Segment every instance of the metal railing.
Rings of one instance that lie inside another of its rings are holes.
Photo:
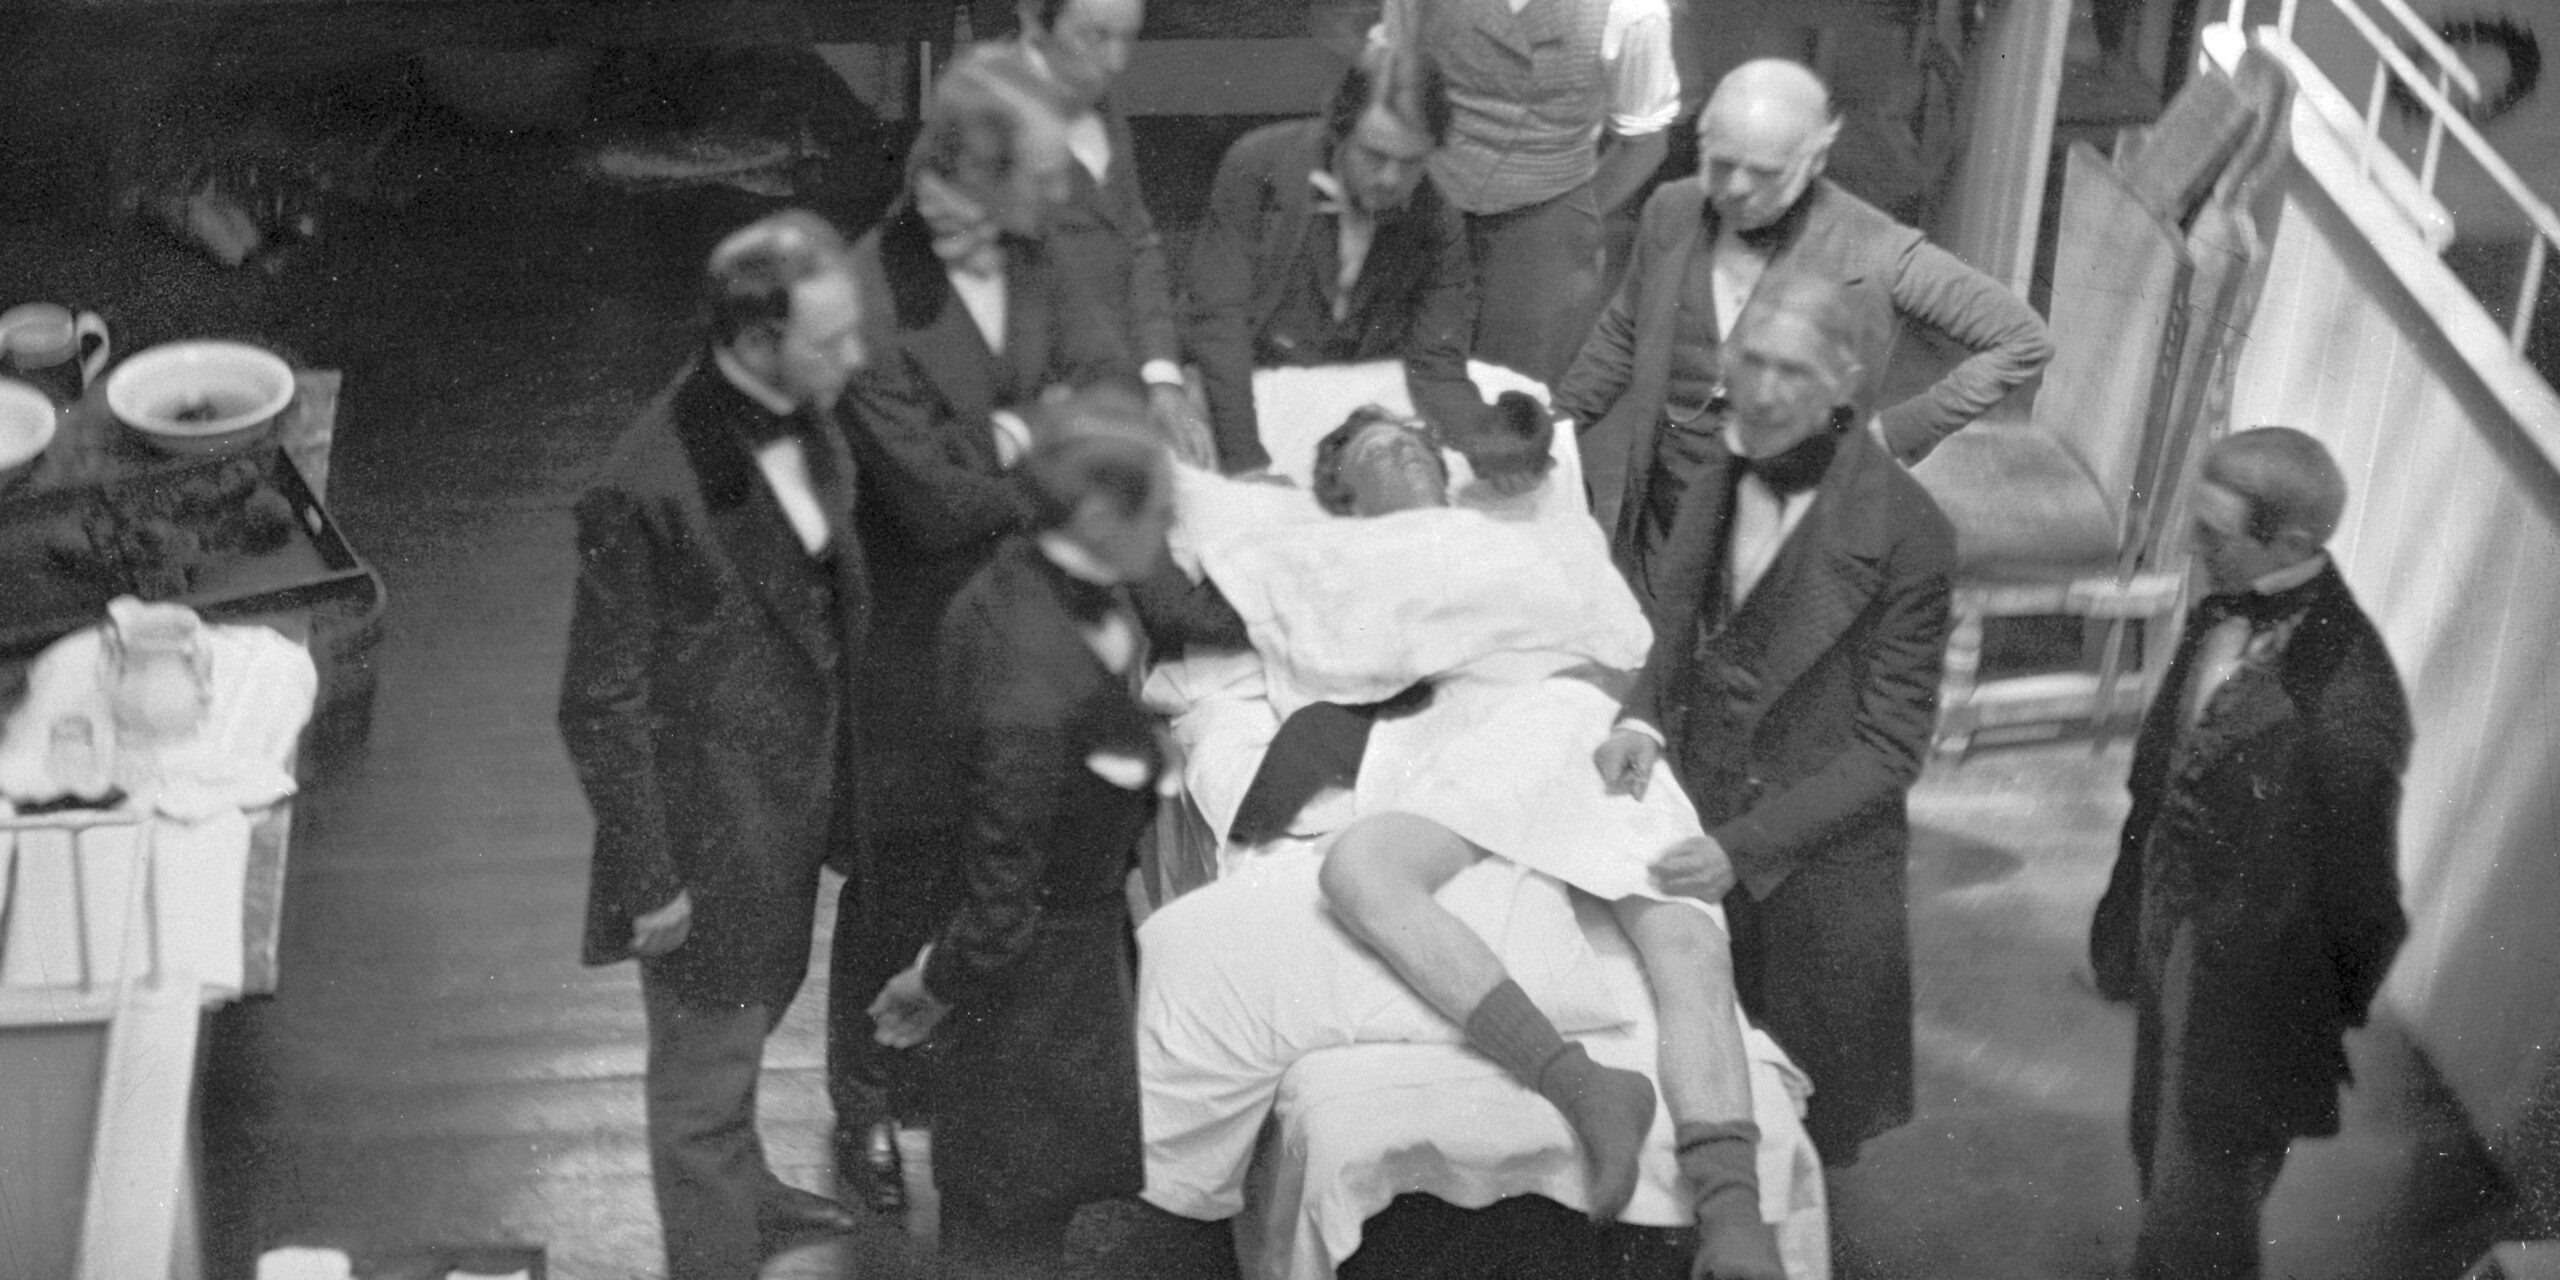
[[[2422,68],[2356,0],[2321,0],[2351,24],[2377,58],[2366,97],[2360,151],[2362,172],[2369,177],[2377,164],[2400,162],[2383,143],[2382,121],[2395,79],[2428,116],[2416,183],[2433,196],[2445,136],[2457,141],[2523,215],[2532,231],[2508,336],[2511,350],[2522,357],[2531,333],[2550,251],[2560,240],[2560,216],[2526,185],[2510,164],[2481,135],[2453,94],[2475,103],[2482,95],[2477,77],[2433,27],[2402,0],[2374,0],[2430,65]],[[2275,29],[2289,40],[2292,36],[2301,0],[2281,0]],[[2243,30],[2247,0],[2230,0],[2229,21],[2234,30]]]

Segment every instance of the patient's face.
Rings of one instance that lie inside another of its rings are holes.
[[[1437,450],[1417,427],[1395,419],[1380,419],[1363,426],[1345,449],[1341,465],[1341,478],[1352,495],[1352,515],[1366,517],[1425,507],[1447,505],[1447,473]]]

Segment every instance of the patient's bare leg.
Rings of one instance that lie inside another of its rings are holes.
[[[1327,856],[1320,882],[1327,901],[1346,928],[1379,953],[1427,1003],[1464,1028],[1471,1044],[1559,1107],[1584,1149],[1593,1217],[1610,1220],[1623,1209],[1636,1184],[1637,1159],[1655,1109],[1653,1086],[1643,1075],[1593,1063],[1581,1046],[1567,1041],[1510,977],[1486,943],[1431,895],[1483,854],[1452,831],[1426,819],[1396,812],[1364,817],[1344,830]]]
[[[1675,1122],[1739,1123],[1753,1120],[1748,1066],[1737,1019],[1729,947],[1709,915],[1685,904],[1631,897],[1611,904],[1618,923],[1640,954],[1653,992],[1660,1035],[1658,1076],[1666,1103]]]
[[[1693,1185],[1700,1233],[1699,1274],[1721,1280],[1756,1280],[1783,1276],[1774,1232],[1760,1215],[1756,1170],[1757,1138],[1747,1058],[1737,1017],[1729,945],[1708,915],[1684,904],[1629,897],[1612,904],[1618,922],[1641,955],[1654,996],[1659,1032],[1658,1076],[1674,1121],[1682,1173]]]

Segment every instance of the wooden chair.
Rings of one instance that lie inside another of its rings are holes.
[[[1948,440],[1914,471],[1958,528],[1958,568],[1938,739],[1939,751],[1962,755],[1982,733],[2050,732],[2084,721],[2102,736],[2118,717],[2140,713],[2183,596],[2182,573],[2151,567],[2158,504],[2185,450],[2172,447],[2174,405],[2194,267],[2182,235],[2095,150],[2081,143],[2069,151],[2049,314],[2057,350],[2029,411],[2012,401]],[[1994,617],[2055,616],[2082,619],[2086,656],[2096,669],[1982,682],[1979,677],[1986,622]],[[2132,622],[2145,624],[2126,679],[2126,640]]]
[[[2257,215],[2284,160],[2291,82],[2274,62],[2254,52],[2229,76],[2212,71],[2192,78],[2154,124],[2119,136],[2111,163],[2084,144],[2070,150],[2049,310],[2058,350],[2030,414],[2011,407],[1951,439],[1916,472],[1958,524],[1960,564],[1938,746],[1961,755],[1980,734],[2050,734],[2073,722],[2087,723],[2100,749],[2116,722],[2137,717],[2155,690],[2185,602],[2184,559],[2176,545],[2197,440],[2225,429],[2231,372],[2252,323],[2269,247]],[[2080,618],[2085,632],[2081,669],[1984,683],[1978,676],[1986,621],[2025,614]]]

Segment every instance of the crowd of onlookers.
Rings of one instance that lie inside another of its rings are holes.
[[[1111,93],[1144,18],[1139,0],[1022,0],[1019,37],[963,51],[934,81],[897,200],[868,228],[786,211],[736,230],[709,256],[705,346],[629,433],[577,508],[580,569],[560,723],[597,820],[586,958],[638,958],[647,1017],[649,1142],[671,1277],[744,1277],[785,1244],[852,1223],[844,1204],[781,1184],[764,1162],[753,1120],[760,1051],[809,969],[820,868],[844,872],[827,987],[839,1186],[876,1210],[900,1205],[898,1125],[930,1122],[945,1254],[988,1275],[1053,1269],[1075,1207],[1143,1189],[1124,877],[1171,763],[1131,681],[1165,637],[1130,595],[1166,579],[1173,464],[1268,480],[1255,370],[1401,359],[1416,416],[1406,437],[1342,435],[1323,481],[1344,494],[1397,483],[1413,440],[1463,456],[1476,474],[1536,484],[1551,431],[1571,434],[1612,564],[1655,636],[1581,784],[1632,798],[1664,767],[1694,807],[1700,834],[1655,868],[1666,894],[1720,904],[1730,962],[1694,976],[1731,993],[1814,1082],[1805,1124],[1825,1163],[1842,1164],[1914,1113],[1904,796],[1928,754],[1955,561],[1954,532],[1906,468],[2038,372],[2052,347],[2027,303],[1822,175],[1838,127],[1823,83],[1793,62],[1748,61],[1716,85],[1697,118],[1699,169],[1652,189],[1624,263],[1604,262],[1604,221],[1654,181],[1680,101],[1664,0],[1386,0],[1378,27],[1319,114],[1254,130],[1226,153],[1186,264],[1171,263],[1139,189],[1132,135]],[[2100,986],[2140,1011],[2133,1135],[2147,1202],[2134,1268],[2142,1277],[2254,1276],[2257,1213],[2292,1135],[2334,1130],[2342,1028],[2357,1024],[2401,935],[2391,834],[2409,727],[2389,660],[2321,550],[2345,498],[2339,471],[2306,435],[2260,428],[2205,451],[2190,542],[2212,591],[2194,611],[2135,753],[2132,817],[2092,938]],[[1593,1155],[1628,1144],[1628,1083],[1585,1068],[1517,985],[1443,981],[1450,969],[1406,961],[1405,914],[1355,929],[1487,1055],[1560,1107]],[[1666,1081],[1701,1221],[1700,1276],[1777,1275],[1751,1188],[1748,1124],[1693,1122]],[[1937,328],[1971,354],[1914,396],[1878,403],[1895,330],[1908,321]],[[1468,362],[1507,365],[1552,389],[1547,422],[1481,396]],[[1326,748],[1360,760],[1361,708]]]

